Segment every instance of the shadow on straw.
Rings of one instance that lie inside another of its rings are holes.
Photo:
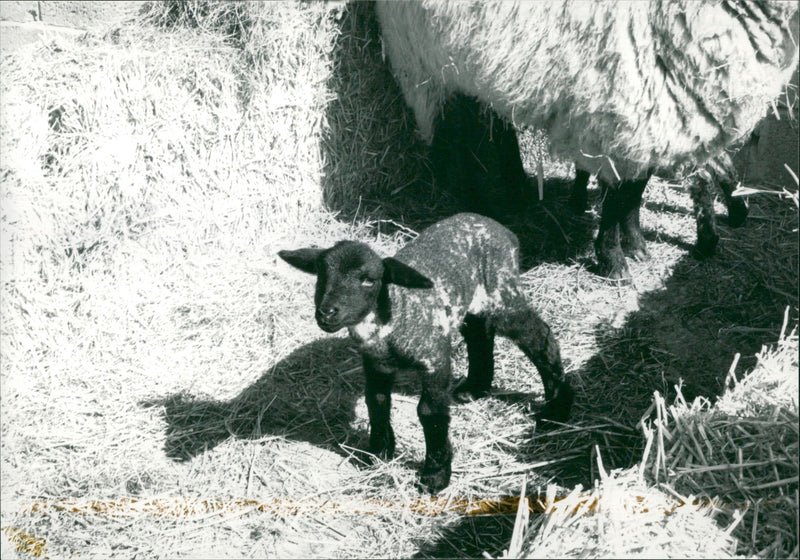
[[[355,405],[359,396],[363,395],[363,378],[360,359],[349,340],[325,338],[302,346],[264,373],[260,379],[229,401],[205,400],[183,393],[141,403],[144,407],[163,406],[167,426],[164,448],[167,455],[174,460],[184,461],[209,450],[229,438],[257,439],[267,435],[279,435],[313,444],[343,454],[340,444],[353,444],[353,438],[360,439],[364,434],[354,433],[350,425],[355,417]]]

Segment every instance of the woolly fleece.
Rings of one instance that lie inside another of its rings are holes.
[[[647,168],[663,168],[684,163],[697,164],[751,132],[790,78],[798,59],[796,2],[759,2],[724,0],[577,1],[517,2],[449,2],[430,0],[421,2],[377,2],[376,10],[382,29],[384,51],[418,123],[420,135],[429,143],[432,139],[435,119],[447,96],[456,91],[479,98],[516,126],[532,126],[548,130],[554,154],[578,162],[609,181],[640,176]]]

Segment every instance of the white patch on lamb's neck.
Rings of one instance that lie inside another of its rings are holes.
[[[502,298],[498,289],[488,294],[483,285],[478,284],[475,290],[471,301],[467,310],[468,313],[473,314],[480,315],[485,313],[502,307]]]
[[[475,289],[472,300],[468,308],[468,313],[473,314],[479,314],[487,309],[489,302],[487,293],[484,287],[479,284]]]
[[[378,323],[375,312],[370,312],[358,324],[347,327],[352,338],[365,345],[369,345],[384,339],[391,333],[392,329],[390,323],[382,325]]]

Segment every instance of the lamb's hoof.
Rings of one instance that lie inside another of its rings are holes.
[[[728,205],[728,213],[727,222],[729,226],[734,228],[742,226],[745,222],[748,215],[749,209],[745,200],[742,198],[736,197],[738,198],[732,198],[730,203]]]
[[[536,419],[542,423],[543,427],[549,427],[548,424],[553,425],[547,421],[564,422],[568,419],[574,398],[574,391],[567,383],[563,383],[558,388],[554,397],[546,403],[542,410],[535,415]]]
[[[719,236],[715,233],[708,233],[698,232],[698,236],[696,244],[692,251],[693,256],[697,259],[700,260],[708,258],[714,255],[719,241]]]
[[[386,462],[390,461],[394,458],[395,450],[395,442],[393,433],[388,437],[380,441],[371,441],[369,448],[368,462],[373,463],[376,461],[381,461]]]
[[[465,404],[484,397],[488,395],[488,390],[473,387],[467,377],[459,381],[453,390],[452,397],[454,402],[460,404]]]
[[[419,484],[419,489],[424,492],[428,492],[433,496],[448,486],[451,478],[451,467],[449,463],[448,464],[435,470],[426,468],[421,473]]]

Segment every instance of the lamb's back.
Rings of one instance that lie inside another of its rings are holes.
[[[462,213],[439,222],[425,230],[396,254],[396,259],[414,268],[434,282],[433,289],[410,289],[394,286],[389,288],[393,316],[392,321],[393,338],[403,347],[425,346],[435,334],[451,335],[459,326],[468,312],[479,313],[484,312],[488,303],[496,300],[500,288],[509,282],[517,282],[519,266],[519,244],[515,235],[496,221],[476,214]]]
[[[472,286],[476,283],[482,283],[487,280],[486,276],[494,274],[499,269],[508,269],[518,273],[518,259],[519,243],[515,235],[496,221],[478,214],[460,213],[438,222],[426,229],[417,237],[396,253],[395,258],[413,267],[433,280],[445,285],[456,286],[460,284]]]

